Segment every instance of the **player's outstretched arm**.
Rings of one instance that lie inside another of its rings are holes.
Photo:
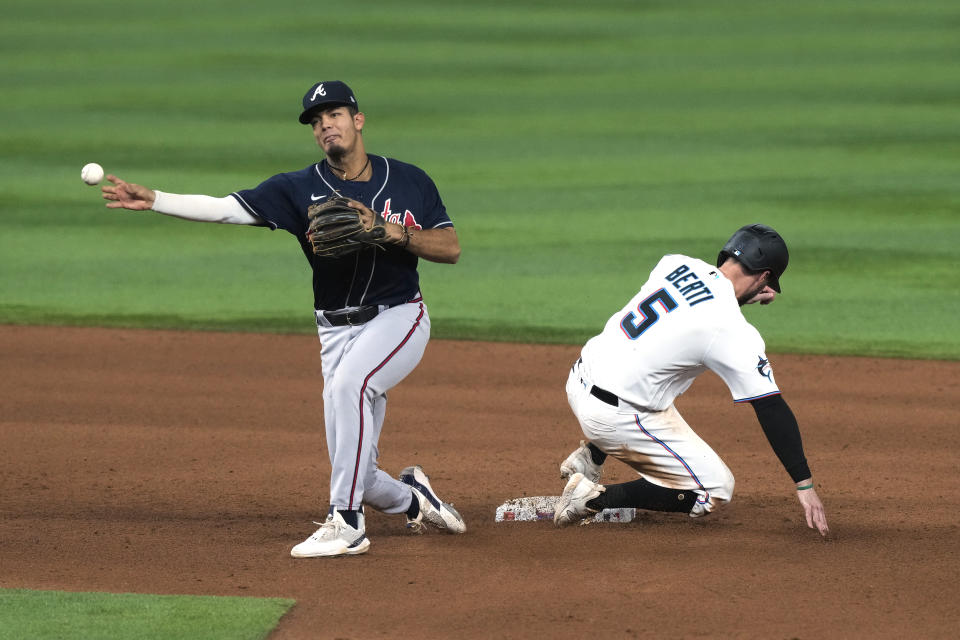
[[[110,208],[123,208],[133,210],[147,210],[152,208],[156,195],[154,191],[141,185],[126,182],[111,173],[106,179],[114,185],[106,185],[102,187],[103,198],[109,201],[106,206]]]
[[[114,184],[102,187],[103,198],[109,201],[106,206],[110,208],[123,208],[133,210],[152,210],[162,214],[192,221],[236,224],[243,225],[264,225],[264,220],[246,211],[234,197],[216,198],[204,195],[187,195],[167,193],[150,189],[141,185],[126,182],[114,175],[110,175],[106,178]]]
[[[802,506],[803,506],[808,527],[817,529],[822,536],[826,536],[829,531],[826,519],[824,507],[814,488],[812,479],[808,479],[797,483],[797,492],[798,498]]]
[[[798,498],[803,506],[808,527],[817,529],[822,535],[826,535],[828,531],[823,505],[813,488],[810,470],[803,451],[802,440],[796,419],[786,402],[780,394],[757,399],[751,402],[764,433],[775,453],[787,472],[796,483]]]

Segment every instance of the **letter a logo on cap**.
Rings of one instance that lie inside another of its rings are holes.
[[[311,102],[315,101],[318,96],[325,96],[326,94],[322,83],[318,85],[311,98]]]

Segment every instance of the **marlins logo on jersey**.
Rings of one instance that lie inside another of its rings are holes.
[[[772,382],[772,369],[769,363],[769,360],[762,356],[758,356],[758,363],[756,367],[758,373],[762,376],[766,378],[767,380]]]

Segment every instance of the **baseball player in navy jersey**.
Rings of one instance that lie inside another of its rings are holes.
[[[312,270],[315,318],[321,345],[324,417],[331,470],[329,511],[317,531],[290,551],[295,558],[364,554],[371,545],[365,533],[364,504],[387,514],[406,514],[408,527],[419,533],[427,524],[450,533],[463,533],[467,527],[458,512],[438,498],[421,466],[405,467],[397,480],[377,467],[378,443],[385,416],[387,392],[409,374],[421,360],[430,334],[430,317],[419,287],[418,258],[445,263],[457,263],[460,253],[458,237],[433,181],[420,168],[396,160],[366,153],[362,134],[365,120],[352,90],[340,80],[316,83],[304,96],[299,122],[309,126],[326,159],[298,171],[277,174],[251,189],[238,190],[226,197],[175,194],[154,190],[108,175],[113,185],[102,187],[108,207],[153,211],[190,220],[258,226],[288,231],[295,237]],[[340,258],[315,256],[307,239],[309,205],[338,195],[350,199],[369,225],[377,213],[386,221],[387,250],[372,246]]]
[[[767,225],[753,224],[738,229],[720,251],[716,266],[686,255],[664,255],[637,294],[608,320],[602,332],[588,341],[571,369],[566,386],[568,401],[587,439],[560,465],[561,477],[569,478],[555,511],[554,523],[560,528],[574,524],[605,508],[628,507],[703,516],[732,499],[735,478],[721,459],[689,426],[674,407],[674,399],[688,389],[698,375],[710,368],[726,383],[736,403],[751,404],[767,438],[793,482],[808,525],[826,536],[828,530],[824,508],[815,490],[796,419],[778,389],[761,335],[743,316],[740,306],[754,302],[769,304],[781,290],[779,281],[788,264],[788,250],[781,236]],[[609,454],[637,470],[640,479],[620,484],[600,485],[602,465]]]

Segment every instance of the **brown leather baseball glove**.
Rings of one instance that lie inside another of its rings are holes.
[[[307,211],[309,221],[307,237],[314,254],[324,257],[340,257],[354,253],[366,247],[373,246],[383,248],[386,238],[385,220],[375,212],[372,226],[366,227],[359,210],[350,206],[346,198],[335,197],[320,203],[311,205]]]

